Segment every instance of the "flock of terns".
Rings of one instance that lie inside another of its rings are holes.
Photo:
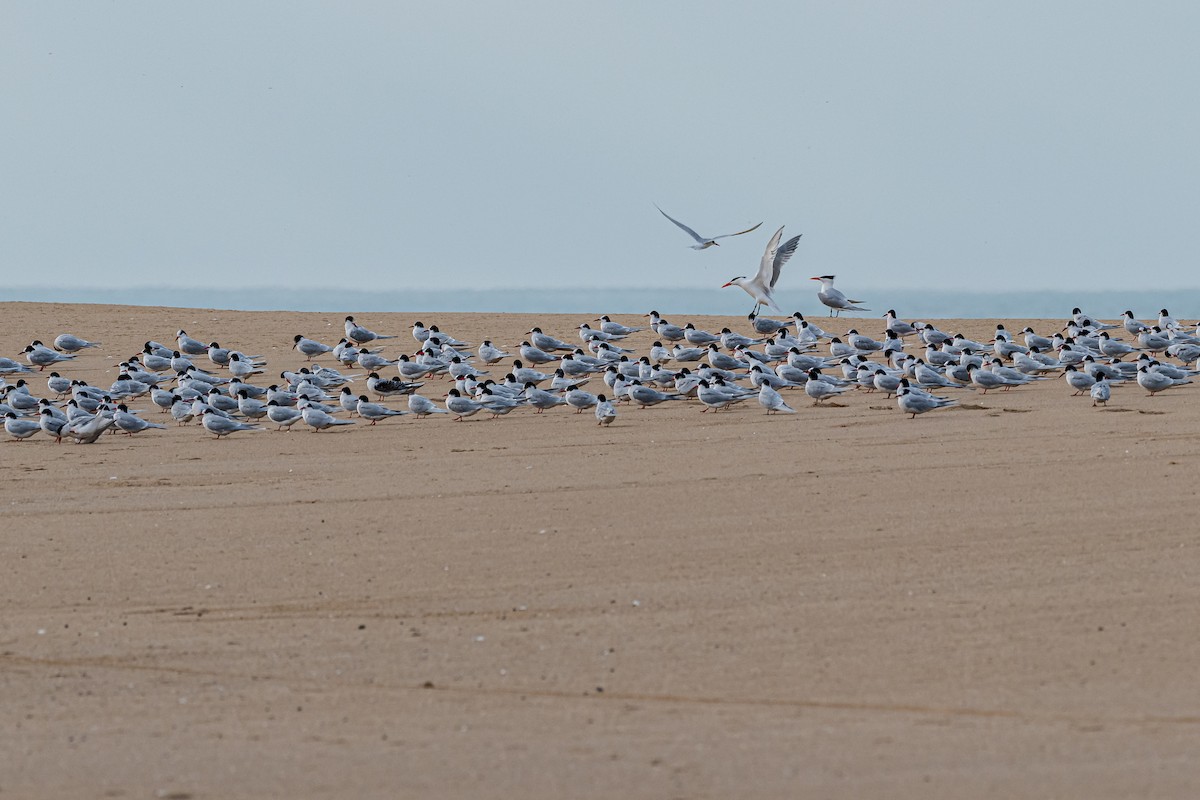
[[[890,309],[884,316],[884,335],[878,340],[851,328],[842,336],[827,332],[798,312],[781,320],[758,315],[757,308],[748,316],[749,334],[675,325],[653,310],[647,315],[654,340],[646,354],[624,346],[627,338],[648,328],[628,326],[604,316],[576,327],[578,342],[565,341],[534,326],[513,353],[485,339],[477,347],[419,321],[411,329],[417,350],[388,357],[383,353],[395,336],[375,333],[347,315],[344,337],[334,346],[297,333],[291,347],[305,362],[267,386],[261,385],[266,363],[261,356],[198,341],[179,329],[172,347],[148,340],[141,351],[120,362],[118,379],[109,387],[92,386],[68,374],[78,353],[101,344],[63,333],[49,346],[37,339],[22,351],[24,362],[0,357],[0,410],[8,436],[23,441],[41,432],[59,442],[93,443],[107,431],[132,435],[169,426],[151,420],[155,407],[181,425],[198,424],[218,439],[243,431],[290,430],[297,424],[319,431],[410,414],[418,418],[442,415],[457,421],[479,414],[497,418],[524,408],[540,414],[561,406],[582,413],[590,410],[599,426],[614,422],[619,404],[646,408],[672,402],[693,402],[714,413],[753,399],[769,414],[796,413],[784,394],[803,392],[816,406],[851,391],[883,392],[911,417],[957,404],[945,394],[951,390],[1004,391],[1061,375],[1075,395],[1089,394],[1094,405],[1107,403],[1116,387],[1135,383],[1151,395],[1191,383],[1200,354],[1200,330],[1190,332],[1163,309],[1157,321],[1144,324],[1127,311],[1121,325],[1100,322],[1076,309],[1061,330],[1044,337],[1028,327],[1014,335],[1000,323],[986,343],[921,322],[906,322]],[[440,380],[451,382],[430,397],[420,391]],[[596,395],[583,387],[597,377],[606,389]],[[50,369],[43,392],[32,375]],[[390,407],[386,399],[405,397],[406,409]]]
[[[627,338],[644,330],[603,317],[577,326],[578,343],[564,341],[534,326],[512,354],[487,339],[476,346],[417,321],[411,330],[418,349],[389,358],[382,353],[393,335],[375,333],[347,315],[344,336],[335,346],[297,333],[291,346],[306,362],[267,386],[260,385],[266,363],[262,357],[200,341],[179,330],[171,347],[152,340],[119,364],[120,375],[110,387],[95,387],[66,375],[78,353],[101,345],[64,332],[49,345],[35,339],[21,353],[26,363],[0,356],[0,410],[7,435],[20,442],[42,432],[57,442],[93,443],[107,431],[131,435],[168,426],[145,418],[156,407],[182,425],[197,423],[219,439],[242,431],[287,430],[300,423],[316,432],[408,414],[421,418],[444,414],[457,421],[482,413],[496,419],[523,408],[540,414],[563,405],[580,414],[590,409],[599,426],[613,423],[619,403],[645,408],[672,402],[695,402],[716,413],[754,398],[769,414],[796,413],[782,393],[801,390],[816,406],[851,391],[883,392],[911,417],[957,404],[944,394],[952,390],[1004,391],[1061,375],[1076,396],[1088,393],[1095,405],[1107,404],[1115,387],[1134,382],[1151,395],[1191,383],[1200,354],[1200,325],[1192,334],[1163,308],[1158,319],[1144,324],[1127,310],[1120,324],[1103,323],[1075,308],[1063,328],[1046,337],[1028,328],[1013,334],[1001,323],[985,343],[887,312],[881,340],[852,329],[839,336],[825,331],[798,312],[779,320],[759,315],[764,307],[783,315],[772,295],[782,269],[798,248],[799,234],[782,243],[782,226],[769,240],[755,276],[735,276],[721,287],[738,286],[754,299],[748,336],[725,328],[717,333],[671,323],[655,310],[646,315],[655,340],[644,355],[624,345]],[[816,298],[834,315],[869,310],[834,287],[835,275],[822,275]],[[706,237],[659,209],[661,214],[693,238],[696,251],[720,245],[718,240],[754,232],[762,223],[735,233]],[[443,378],[454,383],[436,401],[419,391]],[[51,368],[43,392],[23,376]],[[596,395],[582,387],[599,376],[607,390]],[[407,409],[386,406],[387,398],[404,396]],[[152,408],[130,408],[147,398]],[[349,385],[366,376],[360,389]]]

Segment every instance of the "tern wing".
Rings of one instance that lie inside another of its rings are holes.
[[[776,274],[774,264],[779,247],[779,243],[783,230],[782,226],[772,237],[768,243],[761,260],[759,268],[755,276],[754,280],[763,286],[770,286],[772,277]]]
[[[739,232],[728,234],[712,237],[714,240],[722,238],[728,238],[734,236],[740,235],[751,232],[759,228],[763,223],[761,222],[756,225],[748,229]]]
[[[773,261],[771,278],[769,286],[773,288],[779,277],[783,265],[788,261],[795,251],[802,234],[800,234],[787,241],[783,246],[779,248]]]
[[[673,218],[656,205],[655,206],[662,215],[691,236],[696,242],[702,244],[707,241],[692,229],[683,223]]]

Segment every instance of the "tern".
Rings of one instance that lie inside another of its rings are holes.
[[[565,393],[565,397],[567,404],[576,409],[578,414],[589,408],[596,406],[599,401],[597,396],[583,390],[576,388],[570,390]]]
[[[202,416],[202,425],[218,439],[240,431],[262,431],[262,428],[237,421],[220,415],[210,408],[206,408]]]
[[[266,409],[266,415],[269,420],[277,425],[277,430],[285,430],[291,431],[291,426],[302,419],[302,412],[298,409],[291,407],[280,405],[277,401],[273,400],[268,402]]]
[[[902,411],[911,415],[909,419],[914,419],[918,414],[922,414],[932,410],[956,405],[957,401],[949,399],[938,398],[932,395],[916,393],[910,386],[901,386],[897,393],[897,404]]]
[[[784,313],[773,300],[773,292],[783,266],[795,252],[801,235],[794,236],[781,246],[780,241],[784,229],[782,226],[770,239],[762,257],[759,268],[754,277],[738,276],[725,283],[721,288],[737,285],[756,301],[751,313],[756,315],[761,307],[766,306],[780,313]]]
[[[600,330],[608,334],[629,335],[645,329],[641,327],[631,327],[612,321],[608,315],[604,315],[595,321],[601,322],[601,326]]]
[[[597,396],[597,403],[595,409],[595,415],[599,425],[608,426],[615,420],[617,413],[615,408],[605,395],[601,394]]]
[[[39,342],[26,347],[23,352],[30,365],[38,367],[38,371],[43,371],[46,366],[75,359],[76,355],[64,355],[44,346]]]
[[[682,395],[662,393],[650,387],[642,385],[640,381],[634,380],[627,390],[627,395],[631,401],[637,403],[642,409],[670,400],[686,400]]]
[[[57,350],[73,353],[85,348],[90,348],[99,347],[101,343],[88,341],[68,333],[63,333],[56,337],[53,344]]]
[[[191,337],[182,329],[177,332],[177,340],[179,352],[189,355],[202,355],[207,353],[209,346]]]
[[[42,430],[48,435],[54,437],[56,443],[61,442],[63,436],[67,425],[69,424],[65,416],[62,418],[56,417],[51,409],[47,408],[42,411],[39,417],[39,424]]]
[[[839,315],[842,310],[861,311],[867,311],[871,310],[855,305],[865,301],[850,299],[843,293],[833,287],[835,274],[810,278],[821,282],[822,286],[817,295],[820,302],[830,308],[830,316]]]
[[[1192,383],[1190,379],[1180,378],[1174,378],[1143,365],[1138,369],[1137,380],[1138,384],[1148,392],[1149,396],[1153,396],[1157,393],[1173,387]]]
[[[526,381],[524,385],[524,395],[529,404],[534,406],[538,410],[534,413],[540,414],[545,410],[567,403],[565,398],[559,395],[553,394],[544,390],[538,389],[533,381]]]
[[[573,345],[544,333],[540,327],[535,327],[526,332],[531,336],[530,340],[535,347],[548,353],[560,350],[571,352],[576,348]]]
[[[305,398],[301,398],[297,406],[301,412],[304,422],[312,428],[315,433],[331,427],[356,424],[353,420],[343,420],[335,418],[329,413],[311,402]]]
[[[98,416],[92,418],[73,421],[66,427],[65,432],[74,438],[76,444],[92,444],[106,431],[115,424],[115,418],[108,416]]]
[[[142,419],[129,411],[126,405],[122,404],[117,407],[117,411],[114,415],[114,419],[118,428],[122,431],[131,436],[134,434],[150,428],[167,429],[167,426],[156,423],[149,422]]]
[[[462,421],[465,417],[474,415],[485,408],[484,404],[467,397],[463,397],[457,389],[450,389],[446,397],[445,404],[447,411],[455,415],[455,421]]]
[[[1072,396],[1079,396],[1088,391],[1097,383],[1096,378],[1086,372],[1078,370],[1074,365],[1066,365],[1063,376],[1068,385],[1075,390]]]
[[[1093,399],[1092,407],[1099,405],[1106,406],[1111,396],[1111,385],[1107,379],[1099,379],[1090,389],[1090,394]]]
[[[741,235],[754,231],[761,226],[762,222],[748,229],[734,233],[715,236],[713,237],[704,237],[686,225],[670,216],[660,208],[655,205],[661,214],[685,232],[695,240],[696,244],[690,245],[691,249],[702,250],[712,246],[719,246],[718,239]]]
[[[298,334],[294,338],[294,342],[293,349],[296,349],[306,357],[306,360],[311,360],[316,357],[333,351],[334,348]]]
[[[507,357],[511,357],[511,354],[506,352],[501,349],[494,346],[490,340],[484,340],[479,347],[478,352],[479,357],[488,365],[494,364]]]
[[[42,430],[41,422],[37,421],[18,417],[14,411],[5,412],[4,427],[5,431],[19,441],[30,437]]]
[[[429,399],[423,396],[414,393],[409,395],[408,400],[408,410],[420,419],[435,414],[443,414],[448,413],[446,409],[441,408],[436,405]]]
[[[364,344],[376,340],[395,338],[395,335],[384,335],[378,334],[356,323],[354,316],[346,316],[344,322],[346,337],[357,344]]]
[[[380,421],[392,416],[400,416],[409,413],[404,411],[395,409],[391,409],[379,403],[372,403],[367,395],[360,395],[357,399],[356,412],[361,417],[371,420],[370,425],[375,425]]]
[[[794,409],[788,406],[780,394],[769,383],[763,382],[758,395],[758,402],[765,408],[768,415],[775,413],[782,412],[792,414],[796,413]]]
[[[809,378],[804,387],[806,394],[814,400],[813,406],[820,404],[826,399],[848,391],[850,387],[840,387],[828,382],[827,376],[823,376],[816,368],[810,370],[808,374]]]

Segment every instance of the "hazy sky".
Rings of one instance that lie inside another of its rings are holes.
[[[833,272],[850,294],[860,287],[1052,289],[1199,287],[1200,134],[1200,5],[1192,2],[421,2],[5,2],[0,35],[0,251],[9,285],[188,285],[199,281],[320,287],[713,286],[755,269],[768,236],[780,225],[805,236],[779,285],[796,289],[812,275]],[[698,253],[652,204],[710,235],[763,223],[761,230]]]

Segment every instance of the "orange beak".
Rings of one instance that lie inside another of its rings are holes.
[[[730,282],[728,282],[724,284],[719,288],[725,288],[731,285],[734,285]]]

